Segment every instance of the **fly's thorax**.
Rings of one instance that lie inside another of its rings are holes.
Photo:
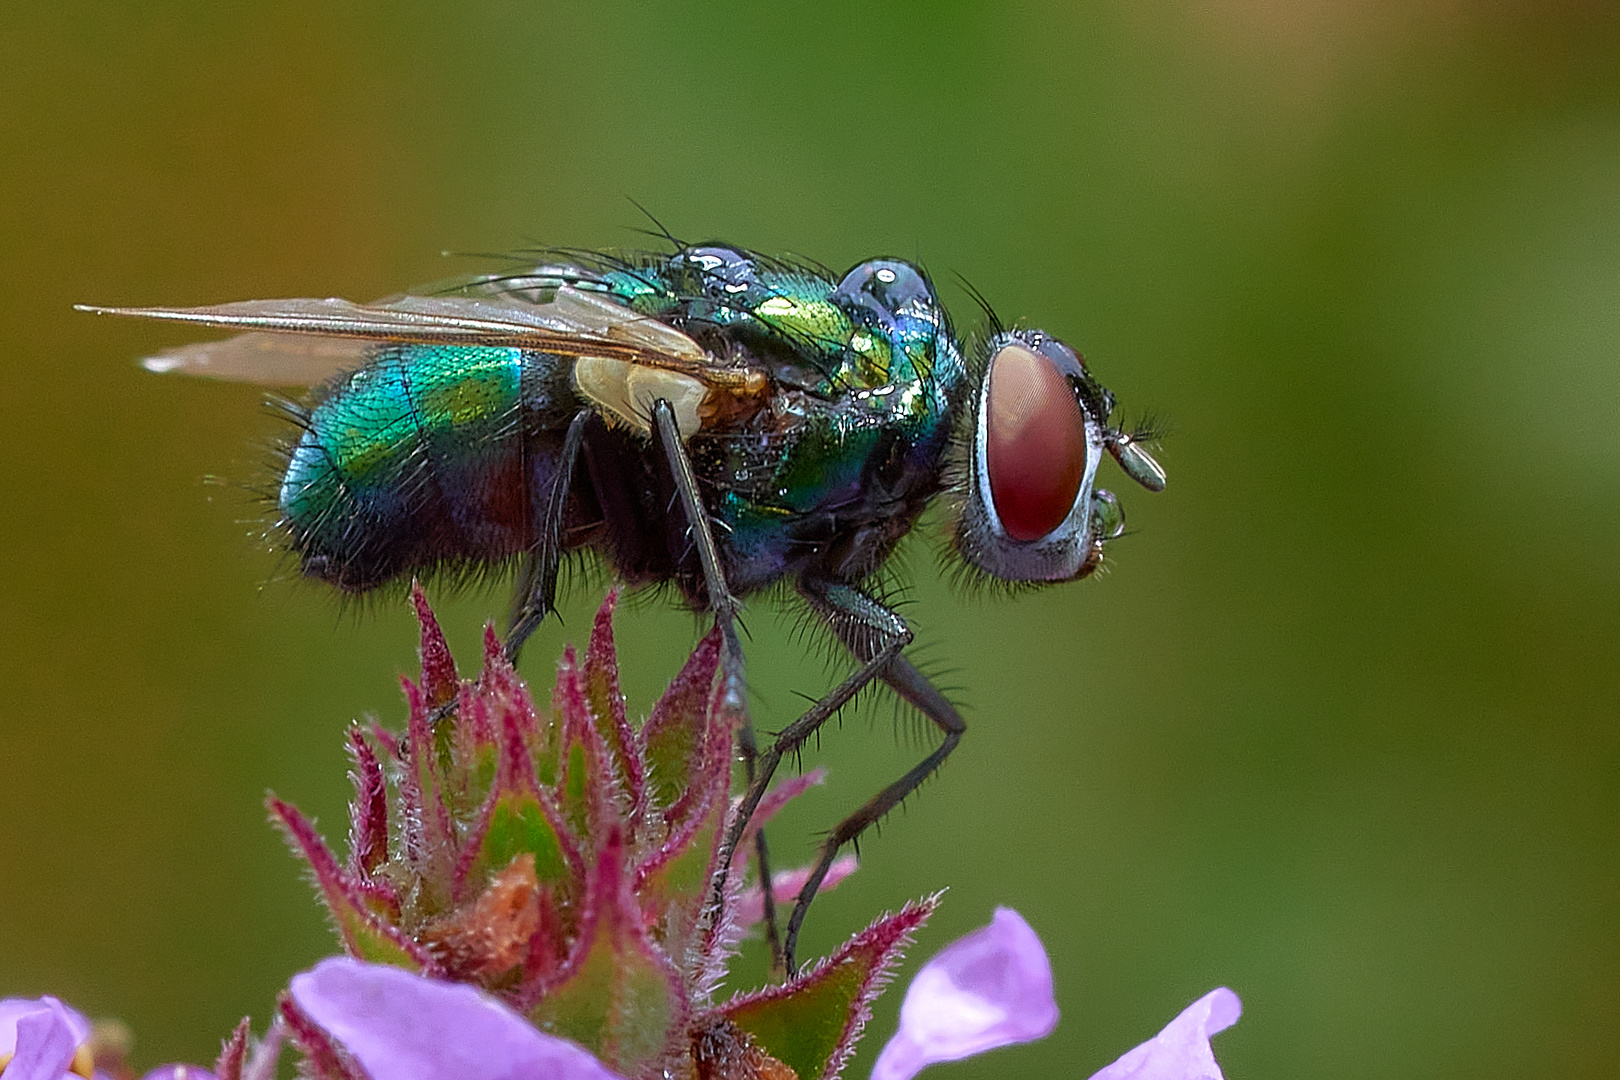
[[[687,249],[636,281],[638,288],[662,284],[665,295],[655,317],[670,320],[710,351],[708,362],[688,368],[662,367],[613,357],[583,356],[574,363],[575,392],[609,419],[650,435],[651,405],[661,398],[672,404],[683,439],[704,428],[717,429],[800,389],[873,421],[913,424],[944,416],[965,378],[964,366],[930,282],[920,270],[900,260],[879,259],[860,264],[836,283],[800,269],[760,264],[748,254],[715,244]],[[737,380],[737,370],[769,375],[772,387]]]
[[[966,387],[966,368],[929,281],[918,269],[898,260],[878,259],[858,265],[836,283],[765,271],[753,322],[727,328],[727,341],[773,375],[768,407],[734,428],[714,447],[711,483],[723,495],[717,508],[732,554],[752,553],[793,570],[839,579],[871,570],[910,526],[940,484],[941,459]]]
[[[1066,344],[1039,331],[1017,330],[996,335],[988,344],[988,359],[970,416],[972,439],[955,544],[970,564],[993,576],[1010,581],[1064,581],[1086,576],[1100,564],[1105,543],[1123,532],[1123,513],[1113,493],[1094,486],[1104,451],[1111,451],[1132,477],[1151,490],[1163,490],[1163,472],[1130,436],[1107,426],[1114,398],[1088,374],[1080,356]]]
[[[816,268],[770,259],[720,243],[691,246],[658,263],[604,275],[616,299],[637,311],[671,323],[724,360],[735,350],[768,375],[778,388],[799,388],[832,400],[857,391],[928,384],[933,397],[942,400],[963,385],[967,374],[931,282],[921,270],[899,259],[869,259],[835,281]],[[931,400],[926,407],[938,411],[945,407]]]

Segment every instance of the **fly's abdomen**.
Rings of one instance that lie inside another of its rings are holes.
[[[403,345],[386,348],[332,389],[306,416],[304,433],[292,450],[278,499],[283,521],[306,574],[356,592],[411,571],[429,569],[445,563],[499,558],[525,547],[532,528],[523,450],[523,351],[515,348]]]

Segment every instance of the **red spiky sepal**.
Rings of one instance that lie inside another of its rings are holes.
[[[497,995],[546,1031],[573,1037],[626,1077],[698,1076],[708,1080],[827,1078],[837,1074],[865,1020],[869,1002],[910,935],[934,908],[931,900],[882,919],[802,977],[714,1008],[711,998],[757,897],[734,868],[714,899],[718,853],[732,808],[733,745],[743,717],[725,707],[718,635],[704,638],[639,730],[626,717],[612,630],[615,589],[596,617],[583,663],[568,649],[561,662],[548,713],[539,711],[490,630],[486,630],[483,669],[477,680],[462,680],[420,588],[411,595],[421,627],[421,681],[401,680],[409,711],[405,734],[350,729],[354,787],[347,861],[337,860],[303,814],[272,795],[270,814],[302,856],[350,955],[479,986]],[[289,1006],[282,1012],[288,1035],[311,1053],[317,1075],[347,1076],[352,1064],[328,1049]],[[759,821],[821,776],[815,773],[767,795]],[[829,883],[853,869],[842,861]]]

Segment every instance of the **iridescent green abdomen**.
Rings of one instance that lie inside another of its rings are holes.
[[[406,568],[435,560],[435,552],[456,551],[464,558],[497,557],[521,548],[531,524],[527,519],[526,477],[521,476],[524,351],[513,348],[407,345],[382,348],[363,366],[332,387],[303,419],[304,433],[292,450],[278,500],[282,515],[308,571],[349,588],[365,588]]]

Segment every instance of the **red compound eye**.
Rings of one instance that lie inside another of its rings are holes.
[[[984,420],[986,427],[986,469],[995,510],[1007,535],[1017,541],[1033,541],[1049,534],[1066,520],[1080,491],[1087,459],[1084,419],[1069,383],[1051,361],[1021,343],[1011,343],[999,350],[991,362]]]

